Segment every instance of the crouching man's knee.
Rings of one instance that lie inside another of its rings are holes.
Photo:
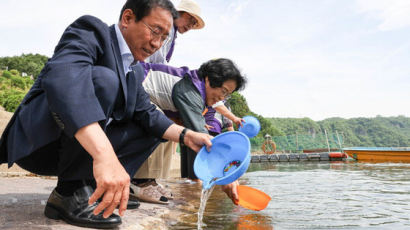
[[[106,115],[112,111],[116,99],[118,94],[120,84],[118,75],[112,70],[106,67],[100,66],[94,66],[92,70],[92,77],[94,85],[96,95]]]

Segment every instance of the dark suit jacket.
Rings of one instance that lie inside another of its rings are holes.
[[[35,83],[21,103],[5,130],[0,141],[0,163],[8,162],[10,166],[16,161],[49,144],[59,139],[63,131],[69,137],[73,137],[79,128],[98,121],[103,127],[109,116],[120,122],[135,122],[151,135],[161,137],[165,131],[172,123],[169,119],[155,109],[141,85],[143,74],[141,68],[137,68],[137,82],[134,94],[131,90],[131,102],[129,89],[123,69],[119,48],[114,26],[109,27],[97,18],[90,16],[83,16],[78,19],[67,28],[55,49],[53,57],[46,64]],[[120,87],[114,110],[108,114],[102,109],[99,101],[95,94],[95,90],[92,78],[92,71],[95,66],[104,67],[107,73],[119,78]],[[131,116],[127,116],[127,112],[131,111]]]

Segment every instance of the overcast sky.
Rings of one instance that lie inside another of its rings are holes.
[[[212,58],[225,57],[234,60],[248,79],[248,85],[242,93],[246,98],[251,110],[266,117],[307,117],[317,120],[333,117],[347,118],[404,115],[410,118],[410,0],[196,0],[201,6],[206,26],[203,30],[191,31],[178,37],[176,50],[170,64],[176,66],[187,66],[193,69],[198,68],[200,64]],[[86,14],[97,16],[110,25],[117,22],[120,10],[125,1],[119,0],[0,0],[0,56],[12,56],[24,53],[39,53],[50,57],[55,46],[64,29],[79,16]],[[179,0],[173,2],[178,4]]]

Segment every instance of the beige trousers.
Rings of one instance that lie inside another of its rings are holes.
[[[140,178],[138,179],[149,178],[158,178],[166,179],[170,177],[170,172],[172,160],[172,157],[175,151],[177,143],[172,141],[168,141],[160,144],[159,145],[150,156],[142,165],[134,176],[134,178]]]
[[[172,160],[173,155],[177,153],[176,152],[178,142],[168,141],[167,142],[163,142],[159,144],[159,145],[153,152],[150,156],[141,166],[133,178],[142,179],[152,178],[161,179],[166,179],[170,177],[171,168]],[[163,112],[155,103],[151,102],[153,104],[154,104],[159,111]]]

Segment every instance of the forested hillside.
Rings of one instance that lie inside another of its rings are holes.
[[[261,130],[259,134],[258,133],[258,137],[262,137],[264,134],[268,133],[275,136],[284,135],[285,133],[280,131],[275,127],[274,127],[269,119],[263,117],[263,116],[256,114],[250,110],[246,100],[244,96],[237,92],[235,92],[228,101],[231,107],[232,112],[237,116],[239,117],[243,117],[247,115],[251,115],[254,116],[260,121],[261,125]]]
[[[361,146],[382,147],[405,147],[410,146],[410,118],[402,116],[392,117],[384,117],[378,116],[374,118],[354,118],[350,119],[336,118],[331,118],[316,122],[308,118],[303,118],[299,119],[295,118],[271,118],[273,126],[287,135],[295,135],[296,133],[300,135],[309,135],[313,136],[317,134],[322,134],[325,130],[329,133],[339,133],[343,141],[343,147]]]
[[[21,56],[5,57],[0,57],[0,70],[13,70],[13,69],[18,71],[25,76],[27,76],[31,77],[35,80],[44,66],[48,59],[48,57],[43,55],[37,54],[22,54]]]
[[[234,114],[241,117],[245,115],[252,115],[257,117],[261,122],[261,131],[257,137],[251,140],[253,146],[261,146],[265,134],[271,135],[278,145],[278,149],[298,151],[297,150],[321,148],[328,148],[327,144],[325,130],[326,130],[330,148],[351,147],[355,146],[360,147],[406,147],[410,146],[410,118],[402,116],[392,117],[358,118],[347,119],[339,118],[331,118],[316,122],[309,118],[265,118],[256,114],[250,110],[245,98],[240,93],[234,93],[229,101]]]
[[[42,55],[36,54],[24,54],[20,56],[6,57],[0,58],[0,105],[5,108],[5,110],[10,112],[14,112],[34,82],[34,79],[36,79],[44,65],[48,59],[47,57]]]

